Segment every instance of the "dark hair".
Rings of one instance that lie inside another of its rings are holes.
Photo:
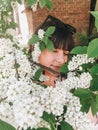
[[[54,44],[54,47],[57,48],[70,51],[74,46],[74,42],[72,34],[73,35],[76,31],[76,29],[72,26],[68,24],[63,23],[63,22],[56,18],[50,15],[44,20],[46,21],[42,22],[44,23],[40,25],[36,32],[36,34],[39,28],[45,30],[49,27],[51,26],[55,26],[55,32],[53,33],[51,38],[50,38]]]

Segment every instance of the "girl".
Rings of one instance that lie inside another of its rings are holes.
[[[56,71],[59,71],[60,67],[65,63],[68,61],[68,57],[69,53],[74,46],[73,34],[76,32],[76,29],[70,25],[68,24],[63,23],[63,22],[58,19],[54,17],[49,15],[46,19],[44,23],[37,29],[36,34],[38,31],[38,29],[44,29],[42,30],[46,31],[48,27],[53,26],[55,27],[55,31],[50,38],[51,42],[52,41],[54,45],[54,49],[55,50],[51,51],[48,49],[44,49],[46,50],[42,51],[39,57],[39,60],[40,64],[52,69]],[[45,70],[44,73],[44,75],[49,77],[49,80],[45,81],[44,84],[49,86],[53,86],[54,88],[55,84],[55,80],[59,79],[58,78],[58,75],[51,72],[47,70]]]

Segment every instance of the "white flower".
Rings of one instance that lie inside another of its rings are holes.
[[[39,48],[39,43],[36,43],[34,46],[34,51],[32,51],[32,55],[33,61],[39,63],[39,58],[41,51]]]
[[[12,36],[16,36],[17,34],[16,30],[11,28],[9,29],[7,29],[6,33],[12,35]]]
[[[79,66],[81,66],[83,64],[90,63],[94,63],[95,59],[94,61],[94,58],[89,58],[88,59],[87,54],[81,54],[83,55],[79,54],[75,56],[73,56],[71,62],[70,60],[68,64],[68,68],[71,72],[72,71],[79,68]]]
[[[12,43],[10,39],[2,38],[0,38],[0,58],[6,56],[6,54],[11,53],[13,50],[13,41]]]
[[[44,38],[45,31],[43,29],[39,29],[38,32],[38,36],[42,41],[43,36]]]

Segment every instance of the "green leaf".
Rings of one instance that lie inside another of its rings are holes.
[[[89,58],[93,58],[98,57],[98,38],[97,38],[93,40],[89,43],[89,45],[87,51],[88,56]]]
[[[52,26],[48,27],[48,29],[46,31],[45,35],[49,36],[54,33],[55,29],[55,27],[53,26]]]
[[[10,25],[9,23],[8,28],[14,28],[18,27],[18,24],[14,22],[10,22]]]
[[[87,113],[88,112],[91,105],[94,100],[95,96],[94,98],[94,95],[91,90],[82,88],[77,88],[79,89],[75,90],[73,94],[78,97],[80,98],[80,102],[82,106],[81,108],[81,112],[82,111]]]
[[[85,63],[87,64],[83,64],[81,65],[82,69],[81,72],[84,72],[89,71],[87,70],[91,68],[91,63]]]
[[[42,41],[39,45],[40,50],[43,51],[44,51],[46,47],[44,43]]]
[[[90,70],[91,75],[98,75],[98,64],[95,64]]]
[[[65,114],[67,110],[67,106],[64,105],[63,110],[63,116]]]
[[[84,47],[80,46],[76,46],[78,47],[74,47],[71,51],[70,53],[73,54],[86,54],[87,52],[87,46],[82,46]]]
[[[78,89],[74,91],[74,95],[79,97],[80,98],[90,98],[88,97],[92,96],[92,91],[88,89],[78,88]]]
[[[67,63],[63,65],[62,65],[59,70],[60,72],[64,73],[68,73],[68,64]]]
[[[47,42],[46,48],[47,48],[51,51],[55,50],[54,49],[54,45],[52,41],[48,39]]]
[[[93,115],[95,115],[97,112],[96,105],[96,101],[93,101],[91,104],[91,110]]]
[[[50,119],[49,118],[49,122],[51,130],[56,130],[54,122]]]
[[[40,0],[39,3],[39,5],[41,9],[46,5],[46,1],[44,0]]]
[[[46,36],[44,36],[42,40],[45,44],[46,46],[48,43],[48,37]]]
[[[89,88],[93,91],[98,91],[98,76],[95,76],[91,82],[91,87]]]
[[[48,112],[44,112],[42,118],[50,124],[50,126],[51,130],[56,130],[55,125],[55,117],[52,113],[50,114],[46,113]]]
[[[40,77],[43,70],[42,68],[41,68],[37,70],[34,76],[34,80],[36,81],[39,80]]]
[[[98,32],[98,11],[91,11],[91,13],[95,18],[95,25],[97,29]]]
[[[89,110],[91,105],[91,98],[80,98],[80,102],[82,106],[81,105],[81,110],[82,112],[86,112],[86,114]]]
[[[63,121],[59,124],[61,124],[61,130],[74,130],[71,125],[66,122]]]
[[[49,9],[53,8],[54,5],[52,1],[48,0],[44,0],[46,1],[46,7]]]
[[[53,113],[48,114],[47,112],[44,112],[42,118],[43,119],[47,122],[50,123],[50,119],[54,124],[55,122],[55,115],[51,114]]]
[[[32,39],[31,37],[28,43],[30,45],[35,44],[40,41],[39,40],[39,39],[38,35],[34,34],[32,37]]]
[[[27,0],[28,6],[31,6],[37,2],[37,0]]]
[[[0,130],[16,130],[13,126],[1,120],[0,121]]]

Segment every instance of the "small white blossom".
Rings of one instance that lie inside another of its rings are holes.
[[[34,52],[33,50],[32,55],[33,61],[39,63],[39,58],[41,51],[39,48],[39,43],[36,43],[34,46]]]
[[[39,29],[38,32],[38,36],[42,41],[43,36],[44,38],[45,31],[43,29]]]

